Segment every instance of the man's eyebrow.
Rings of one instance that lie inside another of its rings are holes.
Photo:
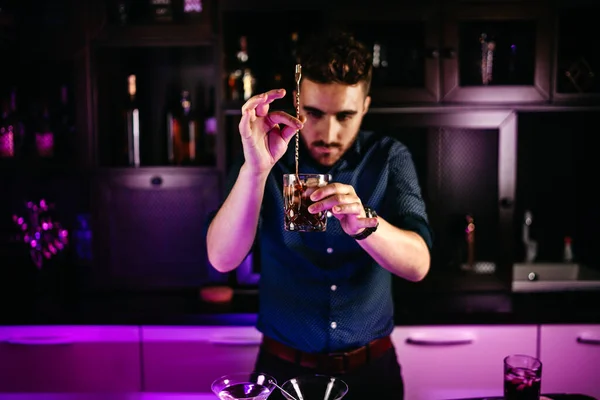
[[[324,114],[324,112],[315,107],[309,106],[303,106],[303,108],[304,110],[316,113]]]
[[[337,111],[336,115],[341,116],[346,116],[358,114],[356,110],[343,110],[338,112]],[[304,110],[315,113],[321,114],[325,114],[325,112],[315,107],[309,106],[303,106]]]

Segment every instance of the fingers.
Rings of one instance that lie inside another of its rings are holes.
[[[272,90],[266,93],[266,99],[262,102],[257,105],[255,111],[258,117],[266,116],[269,110],[269,106],[274,100],[279,99],[284,97],[286,93],[284,89],[279,89],[275,90]]]
[[[252,131],[250,129],[250,123],[254,121],[258,117],[267,116],[270,103],[285,96],[285,89],[276,89],[252,97],[242,106],[242,116],[239,123],[239,128],[242,138],[248,138],[252,135]],[[271,125],[266,127],[266,131],[271,130],[276,123],[272,123]]]
[[[309,212],[314,213],[331,209],[336,214],[343,214],[364,215],[364,208],[358,197],[354,195],[336,194],[336,195],[328,197],[321,201],[314,203],[308,208]]]
[[[275,111],[270,113],[264,118],[264,122],[267,126],[265,127],[269,130],[274,126],[278,124],[286,125],[286,126],[291,128],[295,131],[303,127],[303,123],[298,119],[285,112],[281,111]]]
[[[334,214],[339,215],[360,215],[364,212],[364,208],[361,202],[353,202],[355,203],[343,204],[338,204],[332,207],[331,210]]]
[[[350,185],[340,184],[342,183],[331,183],[323,187],[318,189],[310,195],[310,199],[313,201],[318,201],[327,197],[332,196],[338,194],[352,195],[356,195],[354,188]]]
[[[243,105],[242,110],[242,114],[245,114],[250,111],[255,110],[260,106],[262,110],[266,106],[268,112],[268,104],[272,103],[274,100],[279,99],[285,96],[285,89],[276,89],[252,97]],[[263,114],[258,116],[264,116]]]

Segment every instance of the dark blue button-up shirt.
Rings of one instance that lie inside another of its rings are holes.
[[[283,221],[283,174],[295,172],[295,148],[293,139],[287,152],[271,171],[266,184],[258,231],[261,272],[259,287],[259,313],[257,327],[263,334],[297,349],[308,352],[333,352],[360,347],[374,339],[390,334],[394,326],[393,317],[394,312],[391,289],[391,273],[379,266],[359,245],[356,241],[343,232],[338,220],[329,216],[326,232],[306,233],[285,231]],[[335,182],[352,185],[363,203],[376,210],[381,217],[402,229],[411,230],[420,234],[431,249],[432,239],[427,220],[427,216],[411,154],[406,147],[395,139],[361,131],[349,151],[331,168],[322,167],[312,161],[305,148],[301,146],[299,171],[303,173],[330,173]],[[237,178],[242,159],[232,167],[227,186],[227,194]]]

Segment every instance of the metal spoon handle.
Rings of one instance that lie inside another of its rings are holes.
[[[286,395],[291,399],[296,400],[298,400],[288,392],[281,387],[275,382],[273,380],[269,380],[269,383],[274,385],[275,386]]]

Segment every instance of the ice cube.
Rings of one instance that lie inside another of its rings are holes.
[[[319,179],[317,178],[309,178],[305,181],[304,185],[307,187],[311,188],[315,188],[319,186]]]

